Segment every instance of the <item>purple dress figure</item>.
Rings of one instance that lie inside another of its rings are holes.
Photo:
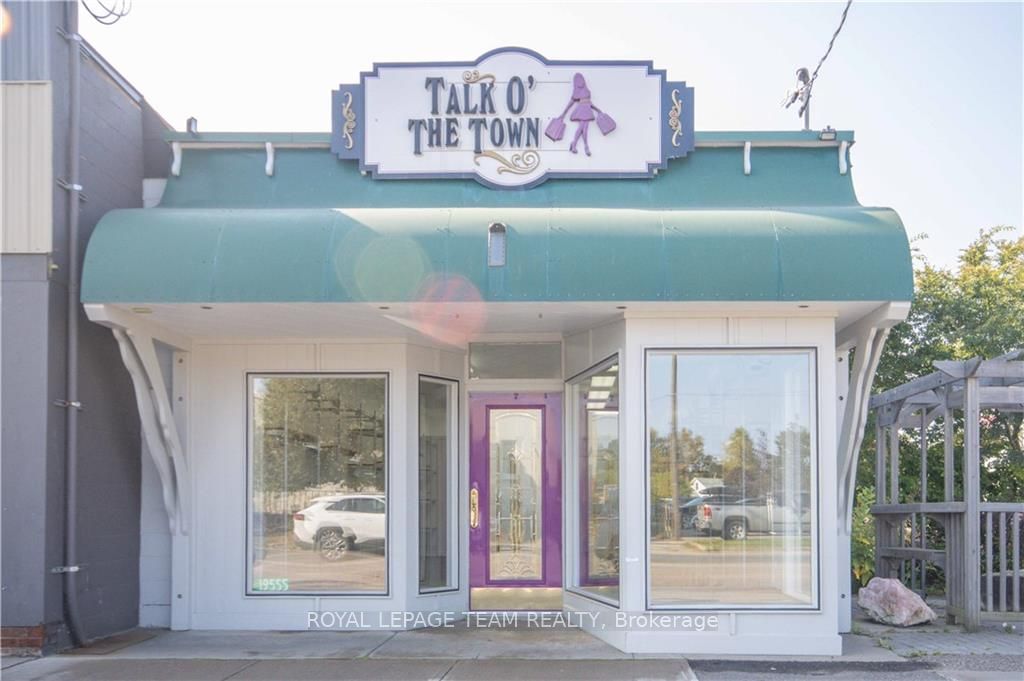
[[[591,156],[588,141],[588,129],[591,121],[596,119],[594,112],[602,113],[600,109],[591,102],[591,93],[582,74],[577,72],[573,77],[573,92],[570,100],[560,119],[576,104],[570,115],[570,120],[578,122],[577,129],[570,147],[571,153],[577,153],[577,142],[582,138],[586,155]]]

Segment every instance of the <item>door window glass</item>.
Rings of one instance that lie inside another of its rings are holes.
[[[489,414],[489,431],[490,453],[489,463],[490,507],[490,581],[525,581],[542,579],[542,529],[541,524],[542,502],[542,409],[490,409]]]

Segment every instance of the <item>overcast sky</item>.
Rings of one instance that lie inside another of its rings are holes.
[[[113,26],[101,26],[82,11],[81,32],[179,130],[188,116],[196,116],[203,131],[328,131],[330,90],[342,82],[352,82],[375,61],[470,60],[497,46],[522,45],[553,59],[651,59],[672,78],[695,86],[697,130],[799,130],[796,112],[779,107],[799,65],[815,68],[839,20],[844,3],[573,3],[515,2],[424,3],[203,0],[135,0],[131,13]],[[1022,73],[1022,3],[901,3],[856,1],[815,86],[811,125],[856,130],[852,172],[861,203],[895,207],[911,235],[927,233],[917,248],[934,263],[949,266],[980,228],[1006,223],[1020,230],[1024,217]]]

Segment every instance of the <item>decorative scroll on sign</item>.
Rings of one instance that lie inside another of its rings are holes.
[[[694,148],[693,119],[693,90],[683,82],[671,82],[649,62],[599,61],[580,62],[550,61],[535,52],[519,48],[504,48],[487,53],[472,63],[385,63],[362,75],[360,84],[341,85],[332,96],[332,151],[342,159],[358,159],[361,169],[383,179],[472,178],[497,188],[526,188],[552,177],[650,177],[671,158],[682,157]]]

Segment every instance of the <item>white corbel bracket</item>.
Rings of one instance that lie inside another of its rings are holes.
[[[853,499],[855,492],[857,461],[867,419],[870,390],[885,341],[891,328],[905,319],[909,313],[910,302],[895,302],[882,305],[852,324],[838,331],[836,335],[836,351],[843,353],[856,348],[854,363],[850,370],[849,388],[842,412],[838,441],[838,501],[839,529],[847,535],[851,533]]]
[[[265,173],[269,177],[273,177],[275,165],[275,152],[274,145],[268,141],[265,145],[266,153]]]
[[[751,151],[752,145],[750,141],[744,142],[743,159],[743,166],[744,174],[748,176],[750,175],[752,170],[751,163]]]
[[[176,177],[180,176],[182,159],[182,148],[180,142],[172,142],[171,146],[172,150],[172,162],[171,171],[172,175]]]
[[[190,490],[188,464],[178,431],[165,379],[156,354],[155,339],[182,350],[188,349],[188,341],[173,333],[165,332],[159,327],[134,318],[131,314],[103,305],[85,305],[86,313],[92,321],[110,327],[118,344],[122,360],[132,380],[143,437],[160,479],[163,500],[171,533],[177,535],[187,535],[189,526]]]
[[[843,141],[839,144],[838,151],[838,157],[839,171],[841,175],[846,175],[848,171],[848,164],[847,155],[849,144],[847,141]]]

